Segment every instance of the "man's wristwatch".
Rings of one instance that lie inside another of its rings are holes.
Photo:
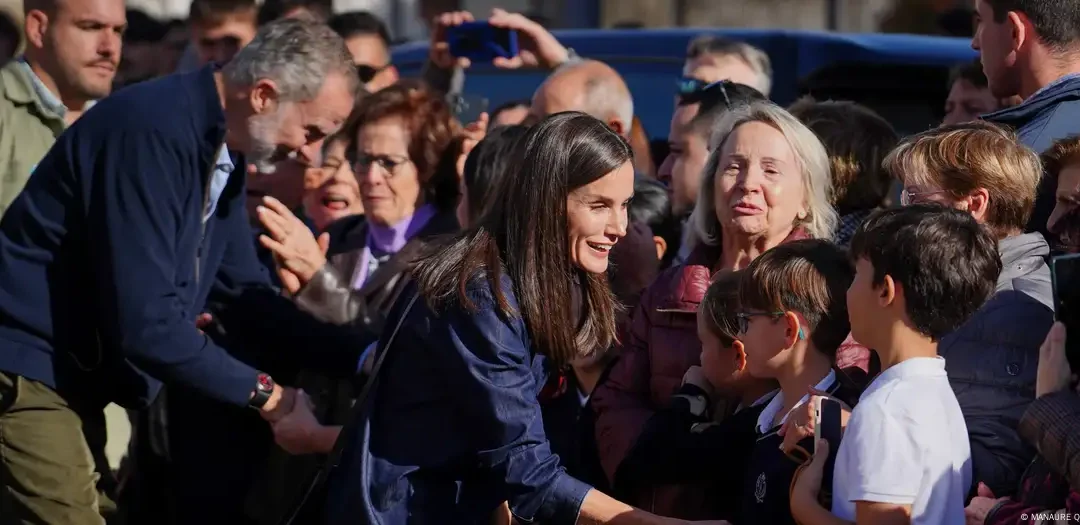
[[[256,384],[249,402],[250,407],[257,410],[261,409],[267,402],[270,398],[274,390],[275,384],[272,378],[268,374],[262,373],[258,373]]]

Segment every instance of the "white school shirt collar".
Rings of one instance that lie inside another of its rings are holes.
[[[759,416],[757,424],[757,430],[760,434],[764,434],[770,431],[774,427],[773,422],[777,413],[783,409],[784,403],[784,396],[782,391],[778,391],[765,407]],[[819,382],[813,388],[822,391],[829,391],[836,380],[836,375],[834,370],[830,369],[829,373]],[[801,406],[809,400],[809,394],[804,394],[793,408],[793,410]],[[780,420],[780,426],[786,421],[791,412],[790,411]]]

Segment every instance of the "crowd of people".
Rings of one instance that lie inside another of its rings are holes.
[[[872,109],[851,101],[802,98],[786,109],[768,100],[773,79],[768,54],[747,44],[706,34],[690,43],[672,101],[636,101],[615,68],[567,49],[535,19],[495,8],[486,21],[518,32],[521,53],[494,65],[550,71],[534,95],[461,123],[451,102],[471,64],[450,54],[446,29],[475,20],[470,12],[443,12],[432,20],[430,56],[421,79],[402,79],[391,62],[387,27],[369,12],[333,14],[325,3],[302,1],[194,0],[182,38],[126,36],[131,17],[120,0],[25,1],[24,51],[0,70],[0,523],[422,524],[442,523],[1043,524],[1080,520],[1080,402],[1055,304],[1049,257],[1080,250],[1080,1],[978,0],[974,45],[982,58],[953,72],[942,125],[904,138]],[[674,103],[666,157],[654,163],[634,107]],[[127,408],[135,431],[124,463],[114,470],[103,455],[110,402]],[[815,408],[823,398],[841,405],[839,444],[815,439]]]

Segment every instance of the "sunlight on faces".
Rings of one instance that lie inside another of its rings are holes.
[[[736,352],[733,348],[724,346],[718,336],[709,328],[708,321],[700,308],[697,313],[697,334],[701,344],[700,363],[705,376],[713,387],[720,388],[724,387],[736,379],[737,369],[737,359]]]
[[[256,165],[260,172],[271,173],[276,169],[276,164],[292,157],[303,165],[317,165],[323,141],[339,129],[353,108],[354,98],[348,88],[348,82],[341,73],[331,73],[327,77],[317,95],[310,101],[281,102],[273,82],[262,80],[253,87],[251,96],[255,111],[248,119],[247,155],[249,162]]]
[[[345,156],[348,143],[344,140],[337,140],[327,145],[321,167],[309,168],[304,176],[313,179],[314,186],[307,191],[303,200],[305,215],[310,219],[317,230],[321,231],[336,220],[353,215],[360,215],[364,213],[358,182]]]
[[[975,0],[976,14],[976,30],[972,40],[972,48],[980,52],[980,60],[992,94],[999,98],[1006,98],[1018,94],[1020,87],[1020,77],[1012,72],[1016,65],[1017,54],[1014,48],[1014,31],[1016,27],[1016,15],[1012,14],[999,23],[994,20],[994,12],[987,0]]]
[[[875,325],[884,321],[882,309],[889,304],[883,304],[882,296],[884,283],[874,284],[874,269],[872,264],[867,258],[859,258],[855,263],[855,276],[847,291],[846,298],[848,315],[853,339],[870,348],[881,347],[885,341],[880,341],[879,334],[882,329]]]
[[[763,235],[773,239],[786,237],[799,214],[805,212],[807,198],[802,171],[794,151],[782,133],[768,124],[759,122],[747,122],[736,127],[723,144],[714,189],[715,207],[723,233],[754,237]]]
[[[571,191],[567,198],[567,221],[571,261],[577,268],[598,275],[607,271],[610,251],[617,241],[626,234],[628,204],[633,195],[634,173],[632,162],[626,162],[619,168],[588,184]]]
[[[706,53],[696,58],[687,60],[683,69],[683,76],[699,80],[708,83],[716,82],[722,80],[728,80],[753,87],[758,84],[758,75],[750,66],[737,57],[731,56],[719,56]]]
[[[127,23],[124,3],[117,0],[81,0],[77,1],[58,1],[51,19],[41,11],[28,12],[27,31],[30,44],[50,50],[47,59],[55,69],[54,80],[62,92],[71,91],[89,100],[104,98],[110,93],[121,57],[122,35]]]
[[[417,207],[423,204],[423,194],[416,166],[411,162],[404,162],[396,166],[392,173],[374,161],[370,166],[357,165],[355,169],[363,206],[367,217],[377,224],[387,226],[395,225],[414,213]],[[403,120],[399,117],[393,116],[367,123],[359,128],[356,146],[356,155],[386,156],[398,159],[408,159],[410,134]]]
[[[809,330],[801,320],[801,316],[792,312],[777,316],[773,315],[765,315],[760,312],[753,312],[749,319],[746,332],[739,335],[739,340],[743,343],[746,356],[747,372],[754,377],[775,379],[789,361],[792,348],[791,337],[798,332],[800,326],[804,327],[804,333],[808,334]],[[794,344],[799,344],[797,338]]]
[[[672,210],[675,215],[680,216],[691,211],[697,199],[702,172],[708,159],[707,138],[696,132],[690,127],[691,122],[698,112],[699,104],[677,106],[672,119],[668,140],[670,148],[669,153],[658,171],[658,179],[668,183],[672,201]]]

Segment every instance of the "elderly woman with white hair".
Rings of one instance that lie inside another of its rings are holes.
[[[732,108],[717,124],[701,182],[698,201],[691,220],[694,228],[689,240],[694,246],[686,264],[667,269],[644,293],[621,340],[621,354],[607,380],[594,391],[591,402],[598,416],[596,430],[602,465],[622,499],[658,513],[688,519],[702,519],[723,516],[726,509],[713,509],[704,491],[686,487],[656,487],[647,479],[621,479],[618,467],[633,446],[646,420],[678,390],[688,369],[699,364],[700,345],[697,334],[696,311],[713,276],[719,272],[740,270],[767,250],[788,241],[809,238],[831,238],[838,218],[828,200],[831,181],[827,152],[812,132],[784,109],[768,101],[757,101]],[[721,405],[718,415],[738,403],[749,407],[756,399],[729,399],[721,391],[714,401]]]

